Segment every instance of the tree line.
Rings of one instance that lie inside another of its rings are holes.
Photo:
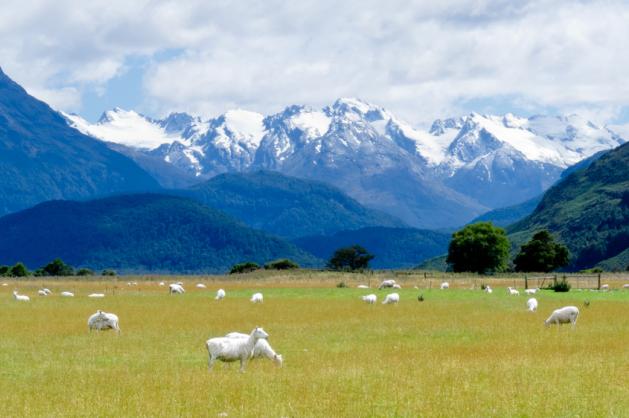
[[[90,276],[95,275],[94,271],[88,268],[80,268],[78,269],[64,262],[58,257],[46,265],[39,268],[34,271],[30,271],[23,263],[19,262],[12,266],[0,265],[0,276],[9,277],[23,277],[34,276],[38,277],[45,276]],[[101,272],[101,276],[115,276],[116,272],[110,269],[106,269]]]

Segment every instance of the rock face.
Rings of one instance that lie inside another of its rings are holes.
[[[417,129],[398,119],[387,110],[359,100],[345,98],[320,110],[294,105],[275,115],[266,116],[242,110],[232,110],[216,118],[206,121],[183,114],[173,114],[163,120],[155,120],[138,114],[117,109],[105,113],[102,120],[92,125],[76,116],[66,115],[69,123],[83,132],[106,141],[116,143],[148,171],[162,174],[161,182],[165,185],[164,170],[158,168],[157,160],[176,167],[188,181],[206,179],[221,173],[272,170],[298,177],[323,181],[336,186],[364,205],[387,212],[414,226],[435,228],[461,225],[489,209],[515,204],[539,195],[556,181],[564,169],[598,152],[614,148],[626,141],[607,128],[597,126],[576,115],[561,117],[539,116],[520,118],[513,115],[491,116],[473,113],[467,116],[434,121],[429,131]],[[151,155],[151,164],[141,161],[139,155]]]

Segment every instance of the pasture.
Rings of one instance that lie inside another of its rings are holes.
[[[355,284],[370,281],[373,288],[379,277],[314,273],[296,278],[286,274],[255,276],[236,281],[226,277],[163,277],[81,281],[38,279],[10,282],[0,289],[0,401],[3,416],[19,417],[118,416],[150,417],[163,416],[367,417],[372,416],[520,416],[587,417],[629,416],[629,290],[537,293],[538,313],[526,312],[527,295],[509,296],[504,288],[512,283],[493,279],[494,294],[469,289],[468,283],[442,291],[435,287],[413,290],[412,279],[402,280],[399,306],[380,304],[388,290],[356,289]],[[270,334],[269,343],[285,357],[283,369],[264,359],[250,361],[245,374],[238,373],[238,365],[217,363],[213,371],[208,373],[205,340],[232,331],[250,332],[258,324]],[[120,316],[121,336],[111,332],[88,333],[86,320],[97,308]],[[542,321],[557,307],[575,304],[582,311],[575,331],[566,326],[545,328]],[[169,296],[167,289],[156,283],[183,280],[186,294]],[[366,305],[359,297],[372,292],[379,296],[377,305]],[[15,289],[32,297],[30,302],[15,302],[11,293]],[[264,292],[264,304],[252,304],[247,300],[256,291]],[[44,284],[54,292],[50,297],[37,297],[37,289]],[[219,286],[228,291],[225,300],[218,302],[213,299]],[[90,299],[85,296],[95,291],[107,294],[104,299]],[[58,296],[62,289],[76,293],[73,299]],[[349,288],[334,287],[342,279],[348,280]],[[206,283],[207,289],[194,288],[197,282]],[[138,280],[138,286],[126,286],[128,280]],[[425,302],[416,301],[421,292]]]

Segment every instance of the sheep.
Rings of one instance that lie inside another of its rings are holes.
[[[202,283],[198,283],[197,285],[196,283],[196,288],[203,289],[207,288],[206,287],[206,285]]]
[[[441,282],[440,289],[443,290],[449,289],[449,283],[447,282],[443,282],[442,284]]]
[[[379,285],[378,289],[388,288],[392,288],[396,283],[397,282],[393,279],[388,279],[390,280],[385,280]]]
[[[553,311],[551,315],[546,319],[544,323],[547,327],[553,324],[557,324],[558,325],[567,323],[571,323],[573,329],[576,325],[577,320],[579,313],[579,309],[574,306],[567,306]]]
[[[175,283],[169,285],[169,294],[181,294],[185,293],[185,290],[182,285]]]
[[[102,293],[92,293],[87,296],[90,298],[103,298],[106,296]]]
[[[607,284],[603,284],[602,286],[601,284],[600,290],[604,291],[608,291],[609,289],[609,285]]]
[[[530,294],[535,294],[541,289],[537,288],[532,288],[534,289],[526,289],[524,290],[525,294],[532,295]]]
[[[263,303],[263,294],[261,293],[256,293],[254,294],[253,294],[250,300],[253,303]]]
[[[112,313],[108,313],[98,310],[96,313],[91,315],[88,319],[87,323],[89,331],[96,330],[98,331],[111,329],[115,330],[119,335],[121,331],[119,325],[119,320],[118,316]]]
[[[265,357],[270,360],[273,360],[278,366],[282,367],[283,363],[283,357],[281,354],[277,354],[272,348],[267,339],[262,338],[257,341],[255,345],[252,353],[251,358],[261,358]],[[249,338],[249,335],[237,332],[233,332],[226,335],[227,338]]]
[[[369,287],[369,286],[361,284],[362,285],[358,285],[357,288],[362,289],[368,289]]]
[[[391,287],[394,289],[401,289],[401,285],[400,285],[396,283],[397,284],[395,284]]]
[[[165,286],[165,283],[166,282],[162,281],[157,285],[161,286]]]
[[[225,290],[221,288],[220,290],[219,288],[216,294],[215,300],[221,300],[225,298],[226,294]]]
[[[74,293],[68,291],[64,291],[59,294],[63,297],[74,297]]]
[[[623,287],[623,289],[629,289],[629,284],[624,284]]]
[[[377,296],[374,294],[370,294],[368,295],[362,296],[362,299],[365,303],[370,304],[375,304],[377,300]]]
[[[383,304],[396,304],[399,302],[400,298],[399,294],[397,293],[392,293],[387,295],[382,303]]]
[[[529,298],[527,302],[527,307],[530,312],[536,312],[538,306],[538,302],[536,298]]]
[[[518,297],[520,293],[519,292],[517,289],[510,287],[508,287],[507,290],[510,296],[511,295],[518,295]]]
[[[269,335],[260,327],[255,327],[247,338],[239,338],[219,337],[208,339],[205,344],[208,351],[208,369],[211,370],[215,361],[220,360],[224,362],[240,361],[240,371],[244,372],[245,367],[249,359],[253,354],[254,349],[258,340],[268,338]]]
[[[493,289],[488,285],[486,285],[484,291],[485,292],[490,294],[493,293]]]
[[[16,301],[21,301],[26,302],[30,301],[30,300],[29,296],[25,295],[22,295],[18,294],[18,291],[13,291],[13,295]]]
[[[2,283],[3,288],[4,287],[7,287],[8,285],[8,283]]]
[[[49,289],[45,288],[41,288],[43,289],[38,290],[38,295],[41,296],[48,296],[52,293]]]

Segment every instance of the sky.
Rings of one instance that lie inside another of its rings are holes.
[[[180,110],[209,119],[236,107],[271,115],[294,103],[320,108],[340,97],[356,97],[386,108],[400,118],[420,126],[438,118],[470,113],[561,114],[578,113],[600,124],[629,124],[629,1],[496,0],[384,1],[360,0],[266,1],[188,0],[166,1],[158,0],[3,0],[0,16],[0,68],[30,92],[57,109],[78,114],[94,122],[103,111],[117,106],[157,117]]]

